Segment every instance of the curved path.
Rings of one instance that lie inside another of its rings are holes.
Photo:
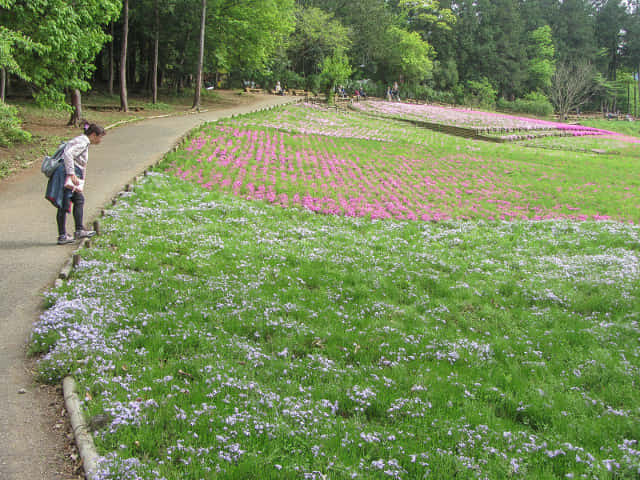
[[[44,198],[45,180],[37,165],[15,177],[0,183],[0,450],[0,480],[67,480],[78,476],[69,475],[72,469],[64,455],[66,430],[58,425],[62,412],[55,406],[60,404],[56,394],[36,384],[31,368],[34,363],[26,357],[26,346],[33,322],[37,320],[42,308],[42,292],[53,284],[62,266],[76,246],[56,246],[55,210]],[[161,158],[185,133],[204,122],[292,101],[290,97],[260,96],[251,104],[195,114],[142,121],[110,130],[100,146],[91,148],[85,209],[85,224],[90,225],[90,220],[96,217],[100,209],[134,177]],[[70,215],[67,221],[68,230],[73,230],[73,221]]]

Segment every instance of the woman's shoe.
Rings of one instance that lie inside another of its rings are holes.
[[[63,245],[67,244],[72,243],[75,241],[73,236],[66,234],[62,235],[60,235],[57,240],[57,244],[59,245]]]
[[[96,233],[96,232],[92,230],[79,230],[75,232],[75,240],[79,240],[85,238],[90,238],[97,234]]]

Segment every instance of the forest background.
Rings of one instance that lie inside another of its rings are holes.
[[[193,92],[193,107],[198,109],[202,88],[238,88],[250,82],[270,90],[278,80],[286,87],[327,93],[342,84],[350,91],[363,88],[369,95],[384,96],[389,85],[399,81],[402,98],[503,109],[544,116],[582,111],[613,112],[638,116],[640,59],[640,0],[342,0],[0,0],[0,144],[6,145],[30,136],[21,130],[17,111],[9,105],[14,97],[31,96],[41,105],[69,110],[71,123],[77,123],[82,115],[81,92],[98,91],[113,95],[118,88],[121,110],[128,111],[128,92],[149,96],[152,103],[158,102],[158,92]]]

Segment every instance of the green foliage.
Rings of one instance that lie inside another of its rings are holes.
[[[627,14],[625,5],[620,1],[609,0],[598,5],[595,26],[596,37],[598,40],[598,44],[601,49],[601,59],[604,64],[600,71],[606,71],[606,77],[610,80],[616,80],[616,76],[620,61],[620,55],[621,51],[620,46],[624,41]]]
[[[405,81],[410,83],[423,81],[431,78],[433,67],[433,59],[435,52],[431,46],[425,41],[420,36],[417,32],[410,32],[404,29],[392,25],[386,33],[387,50],[386,55],[387,79],[394,79],[403,77]]]
[[[488,108],[492,108],[496,105],[497,91],[485,76],[479,81],[470,80],[466,83],[465,98],[465,104],[473,106],[478,106]]]
[[[404,0],[398,0],[398,6],[401,16],[406,16],[411,31],[415,31],[421,34],[422,38],[429,42],[452,31],[458,19],[451,9],[441,6],[441,3],[448,3],[436,0],[426,1]]]
[[[36,97],[41,103],[49,105],[60,105],[64,100],[64,93],[69,89],[87,90],[90,86],[88,80],[93,70],[95,57],[109,37],[103,32],[103,26],[118,15],[121,5],[121,0],[90,1],[73,3],[63,0],[32,0],[28,2],[19,2],[12,6],[11,11],[0,12],[0,23],[19,31],[39,48],[22,50],[20,57],[14,56],[25,75],[30,78],[36,89]]]
[[[302,76],[295,72],[291,70],[286,70],[281,78],[281,86],[288,88],[302,88],[306,87],[305,80]]]
[[[29,80],[28,74],[23,71],[23,69],[16,58],[16,54],[22,52],[27,52],[36,50],[43,53],[45,49],[40,45],[33,42],[26,36],[19,32],[11,30],[0,24],[0,67],[5,68],[8,72],[25,80]]]
[[[547,97],[543,94],[539,92],[531,92],[522,99],[517,99],[514,101],[508,101],[502,98],[498,100],[497,105],[499,109],[507,110],[512,112],[529,114],[541,117],[545,117],[550,116],[553,112],[553,106]]]
[[[320,73],[325,58],[330,57],[337,53],[341,54],[350,48],[352,31],[341,24],[339,20],[334,19],[333,15],[325,12],[318,8],[312,7],[308,8],[299,8],[296,12],[296,27],[289,44],[289,53],[292,64],[297,72],[304,76]]]
[[[207,17],[207,37],[206,42],[207,60],[205,67],[224,70],[236,70],[244,72],[264,72],[277,49],[292,32],[295,24],[294,11],[294,0],[265,0],[246,2],[237,2],[230,0],[210,2]]]
[[[520,2],[509,0],[478,0],[476,1],[465,1],[461,11],[458,40],[462,46],[458,63],[461,80],[466,81],[486,77],[501,96],[509,97],[523,95],[527,72],[527,57],[525,47],[526,34],[523,20],[519,7]]]
[[[21,121],[18,116],[17,108],[0,102],[0,147],[7,147],[17,143],[26,142],[31,139],[31,134],[21,129]]]
[[[410,99],[414,99],[424,101],[431,103],[435,103],[452,104],[456,103],[454,92],[447,90],[436,90],[426,85],[416,85],[405,88],[405,96]]]
[[[443,62],[438,60],[434,61],[433,82],[437,89],[446,90],[453,88],[459,82],[459,75],[456,61],[453,59],[449,59]]]
[[[555,68],[554,56],[555,52],[553,41],[551,28],[547,25],[537,29],[530,33],[528,77],[528,86],[534,91],[538,89],[545,89],[551,87],[551,81]]]
[[[352,71],[349,61],[346,55],[342,53],[334,53],[333,55],[324,59],[321,70],[320,77],[320,85],[324,92],[328,95],[334,90],[337,85],[346,83]]]

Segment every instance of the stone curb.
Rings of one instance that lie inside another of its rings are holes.
[[[76,392],[77,388],[76,381],[70,376],[66,376],[63,381],[63,391],[65,406],[69,416],[75,440],[77,446],[81,457],[86,480],[95,480],[98,470],[98,461],[99,457],[96,450],[91,435],[88,430],[82,411],[80,401]]]
[[[76,392],[77,388],[75,380],[72,376],[68,376],[63,379],[63,393],[65,406],[69,416],[76,444],[81,458],[86,480],[96,480],[99,456],[97,452],[83,414],[81,404]],[[72,257],[67,260],[54,284],[56,288],[62,286],[64,280],[68,279],[73,269],[78,265],[80,258],[80,250],[84,247],[89,248],[90,240],[86,238],[81,240]],[[119,197],[133,189],[132,184],[136,184],[142,175],[146,176],[149,170],[145,170],[143,174],[134,177],[133,181],[126,185],[125,189],[114,196],[112,200],[112,205],[116,204]],[[223,118],[233,118],[240,116],[273,109],[293,103],[298,103],[302,100],[296,100],[279,105],[257,108],[246,113],[238,115],[232,115]],[[179,138],[167,152],[177,150],[193,129]],[[161,162],[162,157],[150,163],[155,166]],[[218,122],[214,121],[203,121],[202,124]],[[106,128],[112,128],[118,124],[114,124]],[[99,228],[95,228],[99,235]]]

